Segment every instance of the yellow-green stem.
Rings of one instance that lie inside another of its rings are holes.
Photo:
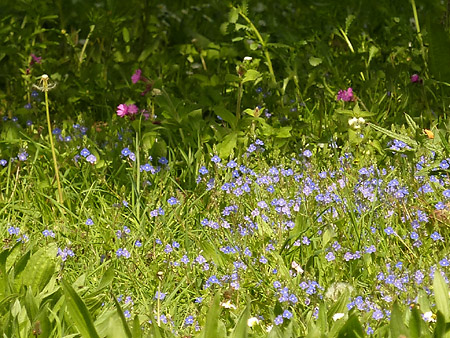
[[[56,156],[55,150],[52,133],[51,123],[49,110],[48,99],[48,91],[46,90],[44,91],[45,95],[45,99],[46,113],[47,119],[48,129],[53,160],[58,189],[59,201],[62,205],[63,201],[63,196],[60,182],[59,173]]]

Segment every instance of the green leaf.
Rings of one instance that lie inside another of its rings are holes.
[[[130,41],[130,35],[128,29],[125,27],[123,27],[122,34],[124,42],[127,43]]]
[[[215,298],[214,296],[213,302],[207,314],[205,326],[203,333],[203,338],[217,337],[218,333],[218,326],[219,316],[221,311],[220,304],[220,293],[216,293]]]
[[[100,338],[95,328],[90,314],[85,304],[69,283],[64,279],[62,279],[62,284],[64,293],[66,297],[67,307],[69,313],[75,325],[79,331],[82,336],[86,338]]]
[[[417,125],[411,116],[406,113],[405,112],[405,117],[408,124],[410,128],[414,131],[418,130],[419,129]]]
[[[118,314],[122,324],[123,330],[124,328],[125,333],[128,338],[132,338],[132,334],[129,327],[125,317],[122,309],[120,305],[115,296],[113,296],[114,303],[116,307],[117,314]]]
[[[254,81],[261,77],[261,73],[259,71],[252,69],[250,69],[246,71],[243,78],[242,83],[251,82],[249,81]]]
[[[230,338],[243,338],[248,336],[248,327],[247,323],[248,319],[250,316],[250,303],[248,299],[247,301],[247,305],[243,312],[241,313],[240,318],[230,336]]]
[[[360,322],[356,313],[353,313],[348,319],[344,326],[341,329],[337,337],[340,338],[358,338],[365,337],[364,329],[363,328]]]
[[[395,337],[395,338],[408,335],[408,331],[403,321],[403,315],[400,309],[397,301],[396,301],[393,306],[391,313],[390,325],[390,329],[391,337]]]
[[[311,66],[315,67],[321,64],[323,60],[320,58],[315,57],[311,56],[309,59],[309,62]]]
[[[230,11],[228,21],[231,23],[236,23],[238,19],[239,15],[239,10],[237,8],[233,7]]]
[[[236,116],[223,106],[217,106],[213,108],[214,113],[219,116],[225,121],[231,125],[232,129],[235,129],[237,125],[237,120]]]
[[[219,144],[217,146],[217,150],[221,158],[226,158],[231,154],[232,150],[236,148],[237,142],[237,135],[239,135],[235,132],[232,132],[224,137],[223,141]]]
[[[450,305],[448,289],[447,285],[444,280],[439,271],[436,271],[434,277],[433,283],[433,287],[437,309],[442,313],[446,322],[450,321]]]
[[[114,274],[115,270],[113,265],[111,265],[105,272],[98,286],[95,290],[95,291],[99,291],[109,286],[112,282],[114,278]]]
[[[368,125],[377,131],[378,131],[392,138],[392,139],[396,139],[405,143],[415,149],[417,148],[418,144],[416,141],[407,136],[393,132],[382,127],[380,127],[376,125],[369,122]]]

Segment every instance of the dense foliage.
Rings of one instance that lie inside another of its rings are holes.
[[[441,1],[277,1],[119,1],[115,0],[21,1],[3,0],[0,5],[0,198],[2,247],[0,254],[0,331],[4,336],[83,337],[197,336],[210,337],[344,337],[380,336],[439,337],[449,335],[450,299],[448,294],[450,201],[450,141],[448,113],[450,105],[450,65],[449,2]]]

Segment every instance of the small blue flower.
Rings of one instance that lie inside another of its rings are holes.
[[[384,231],[387,235],[391,235],[395,234],[395,232],[392,227],[388,226],[390,227],[385,228]]]
[[[86,148],[85,148],[81,150],[80,155],[84,157],[86,157],[90,155],[91,154],[89,150]]]
[[[274,320],[274,324],[278,326],[279,324],[280,326],[283,322],[284,321],[282,316],[280,315],[278,315]]]
[[[215,155],[211,158],[211,161],[217,164],[221,162],[221,158],[219,156]]]
[[[97,160],[96,156],[92,154],[91,154],[86,157],[86,161],[92,164],[95,164]]]
[[[167,200],[168,204],[173,205],[179,204],[179,202],[175,197],[171,197]]]
[[[209,172],[207,168],[204,166],[203,166],[199,169],[199,173],[202,175],[205,175]]]
[[[331,262],[329,261],[333,261],[335,260],[335,256],[333,252],[332,253],[331,251],[327,253],[325,257],[327,260],[327,261]]]
[[[87,225],[93,225],[94,223],[92,219],[90,218],[88,218],[85,223]]]

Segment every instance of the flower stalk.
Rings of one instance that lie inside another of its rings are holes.
[[[52,130],[50,117],[49,108],[48,91],[53,88],[54,88],[55,84],[49,84],[49,78],[47,74],[43,74],[41,77],[40,86],[37,88],[44,92],[45,98],[46,115],[49,135],[51,148],[54,167],[56,178],[58,191],[58,195],[59,203],[63,204],[63,195],[60,181],[59,172],[56,156],[55,148],[52,135]]]

